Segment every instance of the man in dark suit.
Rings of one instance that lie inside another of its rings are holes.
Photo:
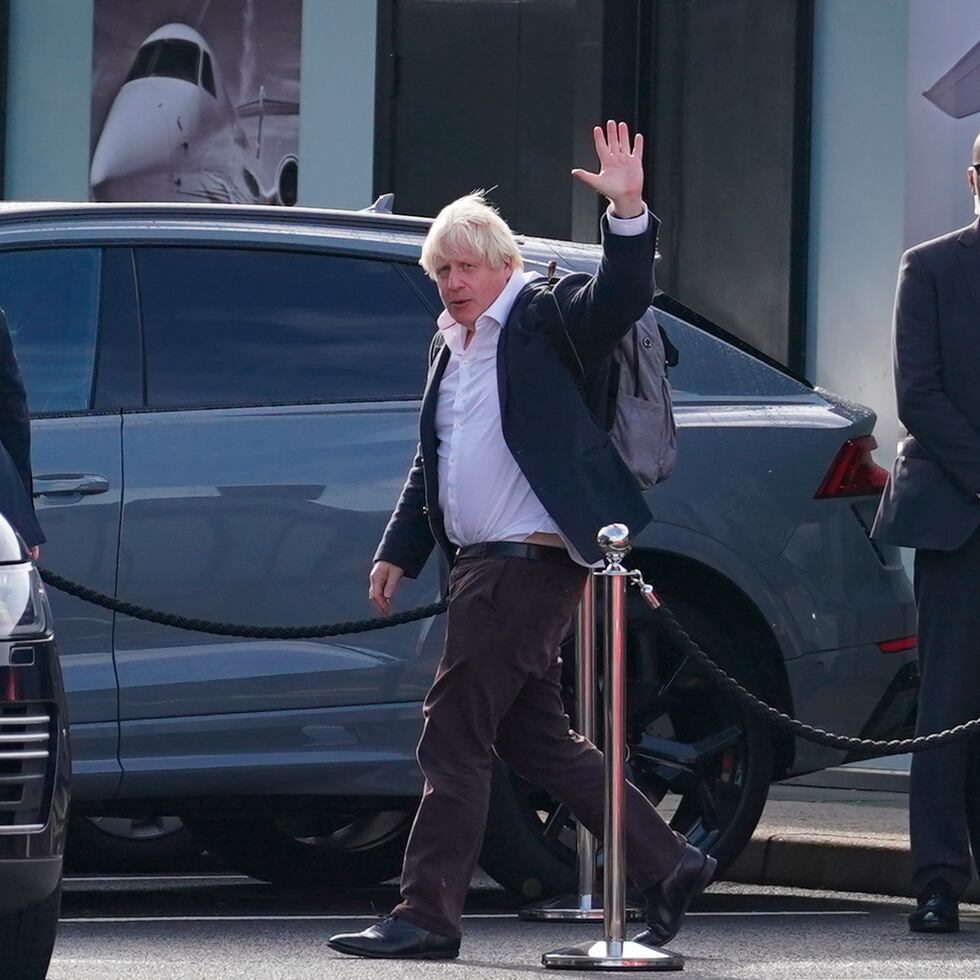
[[[401,903],[377,924],[361,933],[333,936],[329,945],[348,954],[375,957],[452,958],[458,954],[462,908],[485,828],[494,751],[518,773],[562,799],[596,836],[603,832],[603,759],[596,747],[571,731],[561,700],[559,647],[582,595],[588,565],[601,559],[595,532],[614,519],[639,531],[651,518],[636,480],[611,443],[603,414],[609,400],[612,350],[652,301],[656,221],[643,204],[642,136],[631,145],[627,126],[611,122],[594,132],[600,173],[571,172],[611,201],[603,222],[603,257],[596,276],[571,275],[546,292],[534,274],[523,272],[520,253],[510,229],[479,195],[468,195],[443,209],[428,234],[420,262],[437,285],[446,308],[437,321],[444,345],[433,359],[421,413],[419,450],[376,555],[370,578],[370,597],[385,615],[401,576],[416,576],[437,543],[451,562],[446,649],[424,706],[424,729],[417,753],[426,784],[405,856]],[[708,885],[716,862],[674,834],[642,794],[632,785],[627,793],[626,828],[629,874],[646,895],[648,928],[637,940],[659,946],[672,939],[692,898]],[[585,371],[587,402],[548,324],[559,304],[576,357]]]
[[[928,734],[980,716],[980,384],[980,230],[977,223],[907,250],[901,261],[894,318],[894,359],[898,414],[909,435],[901,442],[872,532],[878,541],[915,548],[914,585],[918,611],[920,681],[917,733]],[[913,756],[910,789],[910,830],[917,908],[909,918],[910,929],[919,932],[949,932],[958,930],[958,899],[971,878],[969,816],[980,819],[976,793],[968,774],[980,743],[961,741]],[[980,135],[966,176],[980,215]]]
[[[0,308],[0,512],[9,520],[28,548],[31,558],[36,560],[39,555],[39,545],[46,540],[36,519],[33,502],[30,450],[30,420],[25,391],[4,312]]]

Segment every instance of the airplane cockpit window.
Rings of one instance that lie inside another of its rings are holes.
[[[205,51],[202,56],[201,84],[211,95],[216,97],[216,89],[211,60],[210,55]]]
[[[194,42],[177,39],[162,39],[144,45],[138,52],[126,81],[149,77],[165,77],[181,79],[196,84],[198,80],[198,67],[201,50]]]

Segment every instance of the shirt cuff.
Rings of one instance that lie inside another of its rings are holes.
[[[644,212],[640,215],[628,218],[622,218],[614,215],[611,204],[607,207],[606,216],[610,231],[614,234],[624,236],[635,236],[643,234],[647,230],[649,223],[649,211],[644,205]]]

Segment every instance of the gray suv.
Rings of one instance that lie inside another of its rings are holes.
[[[366,586],[370,560],[417,443],[417,416],[438,297],[416,263],[429,220],[371,213],[222,205],[7,205],[0,214],[0,300],[12,330],[32,409],[36,503],[48,540],[42,564],[101,593],[188,616],[244,624],[293,625],[370,617]],[[423,698],[441,648],[439,618],[336,639],[264,642],[159,627],[56,593],[52,596],[71,711],[76,812],[139,820],[178,814],[205,845],[247,873],[274,881],[322,886],[368,883],[396,874],[421,783],[414,756]],[[655,517],[632,556],[704,648],[767,700],[811,723],[850,733],[888,737],[907,731],[914,705],[914,618],[909,585],[895,550],[874,545],[867,536],[884,473],[871,461],[873,414],[788,373],[662,294],[654,306],[681,359],[671,373],[680,433],[677,472],[648,494]],[[631,775],[687,835],[729,862],[748,841],[771,781],[843,761],[844,755],[798,742],[760,722],[706,686],[638,605],[629,626]],[[571,817],[543,792],[498,771],[482,863],[498,880],[528,896],[568,886],[573,866]],[[529,269],[593,270],[597,247],[527,238],[521,242]],[[400,609],[428,604],[441,595],[436,561],[399,593]]]

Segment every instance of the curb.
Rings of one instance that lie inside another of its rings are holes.
[[[846,837],[817,834],[776,833],[771,835],[757,834],[725,873],[724,880],[748,884],[914,897],[911,885],[911,858],[906,840],[853,835]],[[980,887],[975,876],[961,900],[972,901],[980,900]]]

